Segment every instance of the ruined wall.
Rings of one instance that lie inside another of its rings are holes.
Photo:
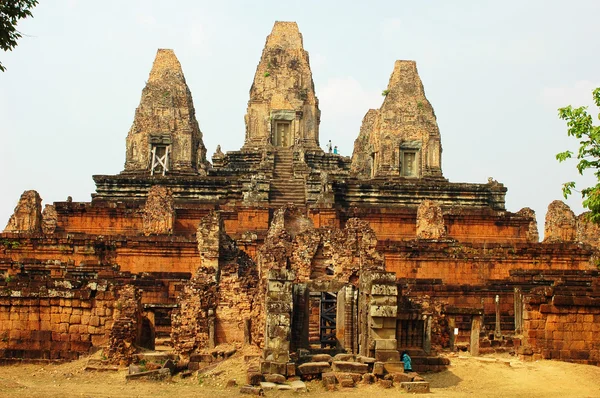
[[[169,171],[173,172],[194,173],[199,172],[204,173],[208,163],[206,159],[206,149],[202,140],[202,135],[197,122],[191,94],[185,80],[181,66],[173,51],[168,49],[159,49],[147,82],[142,94],[140,104],[136,110],[133,124],[127,136],[127,144],[125,168],[125,172],[149,172],[150,168],[152,144],[158,144],[171,147]]]
[[[173,310],[171,319],[172,321],[171,338],[174,350],[183,355],[186,356],[198,349],[210,347],[209,342],[211,324],[214,329],[214,312],[218,298],[216,273],[216,269],[212,267],[203,268],[199,267],[189,284],[185,285],[181,294],[178,299],[179,307]]]
[[[58,279],[11,276],[0,279],[0,358],[76,359],[81,355],[86,355],[108,342],[108,334],[113,322],[113,307],[115,295],[113,286],[105,280],[86,281],[74,279]]]
[[[247,113],[245,117],[246,129],[246,137],[243,149],[262,149],[268,144],[278,144],[272,138],[272,130],[277,128],[278,123],[289,125],[288,139],[277,146],[290,146],[299,144],[308,149],[319,150],[319,130],[320,114],[311,73],[308,54],[303,48],[302,37],[295,22],[278,22],[274,24],[272,32],[268,37],[251,87]]]
[[[364,177],[379,176],[401,176],[418,178],[425,177],[441,177],[441,138],[433,108],[425,96],[423,86],[414,61],[405,61],[397,60],[395,64],[387,88],[384,92],[385,98],[380,110],[369,110],[363,121],[359,136],[356,140],[352,157],[352,171]]]
[[[138,350],[140,345],[142,334],[142,310],[140,293],[133,285],[127,285],[120,288],[117,293],[113,313],[113,322],[109,336],[108,346],[105,352],[107,357],[112,361],[116,363],[129,364],[132,360],[134,355]]]
[[[523,349],[519,351],[525,359],[557,359],[565,361],[596,365],[600,365],[600,291],[597,275],[592,279],[588,279],[587,288],[579,286],[561,286],[541,288],[534,290],[525,298],[524,326],[525,343]]]
[[[588,218],[589,212],[585,212],[577,216],[577,224],[576,237],[577,241],[588,244],[592,246],[596,249],[600,249],[600,225],[594,223],[589,221]]]
[[[572,210],[562,201],[557,200],[550,203],[546,214],[544,234],[544,243],[548,242],[575,241],[577,228],[576,225],[577,222],[576,217]]]
[[[41,206],[42,200],[39,194],[33,190],[28,190],[22,194],[12,216],[10,218],[3,232],[21,232],[30,233],[41,232],[42,224],[42,215]]]
[[[397,274],[399,278],[430,279],[439,279],[445,284],[481,285],[490,280],[509,280],[511,270],[550,270],[554,269],[571,270],[586,270],[595,269],[595,264],[590,263],[591,250],[583,250],[576,244],[568,245],[552,244],[532,246],[528,244],[507,244],[487,243],[481,244],[446,241],[433,244],[416,241],[405,241],[401,242],[380,243],[379,250],[384,253],[386,270]]]

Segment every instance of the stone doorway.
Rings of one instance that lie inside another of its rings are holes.
[[[292,144],[291,129],[291,125],[290,121],[275,121],[272,131],[271,141],[274,146],[279,147],[290,147]]]
[[[339,345],[337,341],[336,333],[337,325],[337,293],[331,292],[310,292],[309,309],[308,329],[309,339],[309,347],[312,349],[331,349],[335,348]]]

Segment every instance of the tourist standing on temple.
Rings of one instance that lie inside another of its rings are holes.
[[[401,355],[401,360],[404,364],[404,373],[406,373],[413,372],[412,367],[411,359],[407,351],[403,351]]]
[[[327,145],[326,146],[328,150],[328,151],[331,155],[332,151],[332,144],[331,140],[329,140]]]
[[[333,152],[334,154],[338,154],[338,151],[337,146],[334,146]]]

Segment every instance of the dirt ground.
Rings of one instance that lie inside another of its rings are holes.
[[[126,369],[115,372],[91,372],[83,371],[88,359],[57,365],[6,365],[0,367],[0,397],[173,397],[177,398],[198,397],[229,397],[239,395],[239,387],[226,389],[227,380],[235,379],[240,385],[244,382],[246,365],[243,359],[243,353],[237,353],[233,357],[207,372],[182,380],[178,375],[168,382],[136,381],[126,382],[125,377]],[[431,385],[432,396],[441,397],[461,397],[473,395],[484,397],[600,397],[600,367],[552,361],[522,362],[508,355],[473,358],[466,355],[450,355],[451,364],[447,371],[422,375]],[[319,382],[311,382],[306,384],[309,390],[308,396],[376,396],[386,394],[401,395],[405,393],[396,386],[387,391],[376,385],[360,385],[356,388],[340,390],[334,393],[325,390]],[[281,397],[297,395],[291,391],[279,392],[267,392],[266,397]]]

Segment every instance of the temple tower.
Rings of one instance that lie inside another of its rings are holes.
[[[352,171],[366,178],[398,176],[409,178],[442,177],[441,162],[441,138],[433,108],[425,96],[424,89],[414,61],[397,60],[387,88],[384,92],[385,98],[380,109],[368,111],[363,120],[359,136],[356,140],[352,157]]]
[[[195,114],[191,93],[186,83],[181,66],[173,51],[169,49],[158,49],[149,78],[143,91],[140,103],[135,113],[133,124],[126,138],[126,152],[125,173],[139,173],[155,175],[178,174],[206,174],[206,150]]]
[[[244,150],[254,150],[272,146],[277,148],[299,146],[305,149],[319,150],[319,129],[320,115],[309,63],[308,53],[304,50],[302,36],[295,22],[275,22],[272,32],[268,37],[250,91],[247,113],[245,117],[246,131]]]

